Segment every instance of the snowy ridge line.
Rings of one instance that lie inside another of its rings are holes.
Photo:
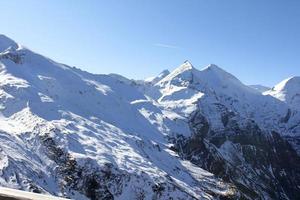
[[[92,74],[73,67],[58,63],[19,45],[10,39],[0,34],[0,186],[80,200],[89,199],[93,200],[170,199],[206,199],[211,200],[232,199],[300,199],[300,148],[300,112],[293,108],[299,108],[300,93],[297,78],[289,79],[278,87],[278,95],[267,95],[244,84],[236,77],[213,64],[199,70],[187,61],[171,72],[166,70],[157,76],[144,80],[130,80],[118,74],[103,75]],[[284,138],[286,135],[299,150],[299,155]]]

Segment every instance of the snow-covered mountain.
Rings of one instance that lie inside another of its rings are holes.
[[[145,82],[152,84],[156,84],[158,82],[162,79],[166,77],[166,76],[170,74],[169,70],[163,70],[158,76],[150,77],[146,79],[145,78]]]
[[[103,75],[92,74],[54,61],[30,50],[1,35],[0,42],[0,185],[30,191],[78,199],[298,199],[300,192],[300,158],[296,151],[299,144],[290,141],[300,135],[300,118],[297,110],[293,104],[274,95],[266,95],[244,84],[232,75],[215,65],[210,65],[202,70],[198,70],[187,61],[173,71],[164,71],[157,76],[141,81],[130,80],[117,74]],[[285,93],[291,89],[279,90]]]
[[[0,55],[0,80],[1,118],[0,122],[1,144],[1,163],[0,168],[1,172],[0,183],[4,186],[37,192],[42,192],[79,199],[89,198],[94,199],[128,199],[143,198],[147,199],[158,198],[164,199],[177,198],[197,199],[202,198],[209,199],[221,196],[231,196],[236,194],[234,186],[222,181],[210,173],[194,165],[188,161],[179,159],[177,154],[169,150],[169,143],[166,136],[174,129],[181,130],[185,133],[189,132],[188,126],[184,123],[183,119],[176,121],[166,118],[164,111],[153,101],[137,90],[135,86],[114,75],[94,75],[53,61],[19,45],[2,35],[0,42],[2,51]],[[170,113],[171,117],[177,113]]]
[[[186,62],[144,92],[157,101],[165,109],[176,113],[183,118],[187,118],[192,134],[187,136],[179,133],[175,136],[169,136],[174,145],[173,149],[184,159],[190,160],[194,164],[211,172],[236,186],[241,193],[240,198],[251,199],[297,199],[299,192],[298,184],[300,180],[298,167],[300,163],[299,156],[294,149],[299,150],[299,114],[286,103],[267,95],[263,95],[258,91],[241,83],[237,78],[215,65],[210,65],[200,71],[194,68],[191,63]],[[292,142],[288,144],[287,140]]]
[[[285,79],[285,80],[282,81],[269,90],[264,92],[263,94],[267,96],[271,96],[285,103],[289,107],[289,111],[285,117],[285,121],[288,121],[286,129],[287,130],[284,135],[287,140],[291,143],[298,152],[299,154],[300,150],[300,77],[296,76]]]
[[[271,89],[264,92],[265,95],[270,95],[286,103],[290,106],[296,109],[300,109],[300,77],[296,76],[294,77],[293,77],[286,79],[279,83]]]
[[[195,68],[189,62],[185,62],[162,80],[153,86],[156,90],[152,96],[153,89],[152,87],[148,93],[146,90],[146,94],[157,100],[160,104],[172,109],[177,113],[181,113],[185,116],[190,116],[193,111],[197,110],[199,106],[200,106],[204,115],[211,119],[209,120],[215,128],[220,129],[224,128],[221,117],[212,114],[217,113],[221,104],[230,111],[238,113],[239,117],[245,119],[250,119],[255,120],[263,129],[275,128],[274,124],[278,124],[281,119],[288,111],[288,106],[274,98],[268,96],[264,96],[255,90],[245,85],[232,75],[217,66],[212,64],[199,71]],[[262,112],[257,112],[258,109]],[[239,120],[241,123],[243,120]]]

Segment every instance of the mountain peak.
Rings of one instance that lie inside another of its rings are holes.
[[[179,68],[184,69],[193,69],[194,68],[191,62],[187,60],[180,66],[179,67]]]
[[[189,71],[195,69],[191,63],[191,61],[190,63],[187,59],[186,61],[174,70],[171,74],[175,74],[177,75],[182,73],[186,71]]]
[[[284,80],[279,83],[270,90],[267,91],[262,94],[266,95],[270,95],[276,98],[289,104],[289,106],[293,107],[294,108],[299,109],[300,101],[300,77],[298,76],[293,76],[295,77],[291,77]]]
[[[160,77],[160,75],[169,74],[171,72],[167,69],[163,70],[159,75]]]
[[[165,77],[169,75],[170,73],[170,71],[166,69],[164,70],[160,73],[159,74],[159,75],[147,78],[146,80],[145,78],[145,82],[146,82],[150,83],[155,84]]]
[[[187,60],[183,63],[187,65],[193,66],[191,62],[188,60]]]
[[[294,76],[289,78],[288,78],[282,81],[273,88],[273,90],[278,91],[294,90],[295,89],[300,88],[300,77],[298,76]]]
[[[205,68],[214,69],[219,69],[217,68],[221,69],[215,64],[210,64]]]
[[[17,48],[18,46],[18,44],[14,41],[8,37],[2,34],[0,34],[0,52],[7,50],[9,48]]]
[[[210,64],[199,72],[204,75],[203,76],[208,78],[209,77],[216,80],[217,79],[221,81],[230,80],[235,82],[239,82],[239,84],[241,83],[237,78],[228,72],[214,64]]]
[[[200,70],[199,70],[193,67],[193,65],[188,61],[186,61],[163,79],[159,82],[169,82],[173,80],[175,80],[175,82],[182,82],[180,81],[187,82],[192,82],[197,80],[199,82],[203,82],[201,83],[207,82],[204,84],[210,84],[214,85],[214,87],[217,85],[223,85],[228,83],[228,81],[235,84],[236,85],[243,85],[236,77],[214,64],[207,65],[204,69]]]
[[[166,76],[161,79],[157,84],[163,84],[173,80],[174,79],[178,79],[188,81],[186,80],[190,80],[194,73],[199,70],[194,68],[192,64],[187,60],[186,61]]]
[[[212,71],[220,73],[227,73],[228,74],[228,72],[226,72],[226,71],[215,64],[210,64],[203,69],[200,71]]]

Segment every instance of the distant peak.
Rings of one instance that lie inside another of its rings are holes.
[[[177,75],[187,71],[191,71],[195,69],[194,68],[192,64],[188,61],[186,59],[186,61],[170,73],[169,74],[168,76],[173,76],[171,77],[177,76]]]
[[[157,76],[161,77],[159,76],[164,76],[170,74],[170,71],[167,69],[164,70]]]
[[[232,75],[223,69],[218,66],[214,64],[209,64],[209,65],[202,69],[201,71],[206,72],[204,71],[211,72],[218,74],[222,74],[225,75],[225,74],[229,75],[233,76]]]
[[[191,68],[193,68],[193,64],[188,60],[187,60],[182,64]]]
[[[0,35],[0,41],[6,40],[13,41],[13,40],[6,36],[7,35],[1,34]]]
[[[237,84],[242,84],[239,79],[238,79],[230,73],[226,71],[218,66],[214,64],[209,64],[209,65],[204,68],[205,69],[200,70],[201,73],[206,75],[203,76],[208,76],[215,80],[218,79],[222,81],[229,81],[227,80],[233,81]]]
[[[192,66],[193,66],[191,62],[188,60],[184,61],[184,65],[185,64]]]
[[[221,71],[226,72],[226,71],[219,67],[215,64],[209,64],[209,65],[205,67],[202,71],[207,70]]]
[[[145,78],[145,82],[146,82],[150,83],[155,84],[165,77],[169,75],[170,73],[170,71],[166,69],[164,70],[160,73],[159,74],[158,76],[150,77],[146,79]]]
[[[295,87],[300,87],[300,77],[298,76],[294,76],[289,78],[288,78],[282,81],[273,88],[273,90],[279,91],[288,90]]]
[[[2,52],[10,48],[17,48],[18,46],[18,44],[14,41],[8,37],[2,34],[0,34],[0,52]]]
[[[296,82],[300,81],[300,76],[292,76],[294,77],[290,77],[288,80],[289,82],[293,81],[291,82],[298,81]]]
[[[177,77],[180,77],[182,79],[189,79],[189,77],[193,76],[193,73],[197,71],[193,66],[187,59],[186,61],[170,73],[168,70],[168,74],[159,80],[161,81],[157,82],[157,84],[161,84],[166,83]]]
[[[174,70],[174,72],[182,72],[188,70],[190,70],[194,68],[192,64],[187,59],[184,63]]]

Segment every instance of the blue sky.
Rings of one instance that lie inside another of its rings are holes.
[[[157,74],[164,69],[173,69],[186,60],[191,61],[196,68],[201,68],[211,63],[216,64],[236,76],[246,84],[260,83],[271,86],[285,78],[295,75],[300,75],[300,0],[285,1],[281,0],[179,0],[57,0],[10,0],[8,1],[0,1],[0,32],[35,51],[52,58],[57,61],[95,73],[118,73],[131,78],[143,78]]]

